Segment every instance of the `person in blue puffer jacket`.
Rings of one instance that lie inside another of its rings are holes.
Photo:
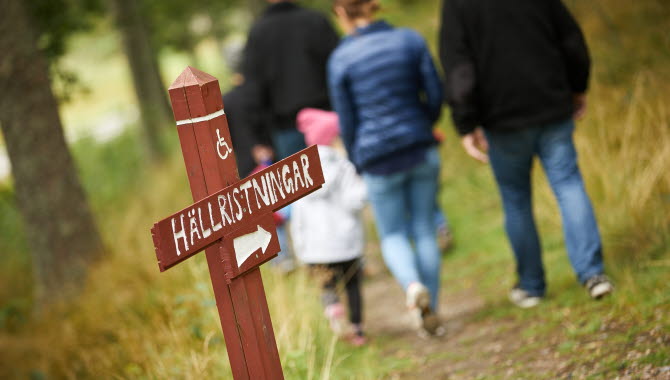
[[[334,10],[343,29],[347,34],[330,57],[328,64],[328,82],[332,105],[340,120],[341,136],[350,159],[364,178],[375,217],[385,263],[406,292],[406,302],[420,334],[439,334],[442,329],[436,315],[440,276],[440,256],[436,236],[434,217],[440,162],[437,146],[432,130],[440,114],[442,99],[440,80],[424,39],[413,30],[393,27],[384,21],[374,19],[379,7],[377,0],[334,0]]]

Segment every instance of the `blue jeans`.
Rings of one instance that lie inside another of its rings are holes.
[[[436,238],[435,217],[435,197],[437,192],[440,161],[437,148],[431,148],[427,152],[425,161],[418,165],[407,170],[387,175],[363,174],[374,213],[384,261],[396,279],[405,290],[411,282],[420,282],[428,288],[431,294],[431,306],[436,311],[440,279],[440,255]],[[410,242],[414,237],[414,247]],[[405,223],[409,223],[409,229]]]
[[[541,254],[541,248],[532,211],[531,167],[534,156],[538,155],[554,194],[558,201],[563,224],[563,231],[569,259],[580,282],[584,283],[590,277],[603,272],[600,236],[591,203],[585,190],[582,178],[577,163],[577,155],[573,142],[574,122],[570,120],[559,123],[513,131],[486,131],[489,147],[490,162],[501,194],[505,216],[505,228],[515,256],[520,287],[533,295],[544,296],[546,286]]]

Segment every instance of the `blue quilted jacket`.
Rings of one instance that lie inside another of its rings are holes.
[[[365,172],[367,168],[404,152],[416,150],[436,143],[431,129],[441,113],[442,89],[432,58],[422,37],[413,30],[393,27],[384,21],[377,21],[344,38],[329,59],[328,68],[329,90],[333,107],[340,119],[341,136],[350,158],[359,171]]]

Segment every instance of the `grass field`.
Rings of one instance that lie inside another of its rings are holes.
[[[549,346],[576,378],[613,378],[633,370],[670,366],[670,112],[668,108],[670,85],[670,11],[663,1],[648,0],[636,2],[570,1],[583,25],[594,56],[594,72],[587,116],[578,126],[576,136],[582,172],[594,204],[603,237],[606,267],[617,285],[615,297],[592,303],[575,279],[565,255],[557,206],[539,166],[534,173],[536,214],[544,248],[549,287],[547,302],[532,311],[511,307],[504,297],[514,281],[512,256],[503,231],[499,198],[489,168],[465,157],[445,113],[442,123],[448,138],[442,147],[443,163],[440,203],[451,217],[457,245],[443,260],[443,291],[453,298],[472,291],[485,300],[472,323],[505,321],[523,325],[519,333],[525,344],[509,358],[520,362]],[[192,202],[174,130],[164,131],[171,153],[166,161],[147,166],[136,128],[132,126],[117,139],[100,146],[85,138],[71,146],[110,255],[93,268],[85,293],[39,320],[32,319],[30,264],[10,184],[0,185],[0,378],[156,378],[229,378],[229,367],[204,257],[200,255],[165,273],[158,273],[149,230],[154,222]],[[317,289],[302,270],[287,278],[264,268],[264,278],[286,379],[382,379],[400,371],[420,369],[422,363],[387,355],[383,337],[364,348],[352,349],[335,340],[321,315]],[[84,38],[68,60],[90,85],[92,93],[64,107],[62,116],[68,125],[94,125],[97,114],[134,107],[126,100],[132,93],[115,38],[109,38],[99,55],[85,52],[88,41]],[[385,1],[386,15],[393,23],[418,28],[434,48],[439,8],[437,1]],[[164,56],[164,77],[172,79],[187,62],[180,55]],[[206,70],[220,76],[226,73],[215,58],[205,59]],[[513,377],[545,378],[520,366]],[[207,57],[214,49],[203,45],[201,55]],[[444,360],[458,360],[442,352]],[[91,84],[93,78],[108,78]]]

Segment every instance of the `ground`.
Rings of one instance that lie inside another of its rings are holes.
[[[440,315],[447,329],[446,335],[438,338],[421,338],[410,328],[405,316],[404,295],[400,287],[385,269],[377,255],[369,259],[366,269],[367,277],[364,289],[366,330],[372,343],[384,347],[382,355],[410,361],[409,367],[392,375],[391,379],[550,379],[609,378],[632,379],[670,379],[670,366],[658,367],[651,365],[626,365],[627,361],[646,353],[635,351],[635,344],[627,345],[627,352],[622,352],[621,368],[610,371],[595,363],[574,363],[574,355],[566,354],[560,331],[552,332],[540,349],[536,349],[538,337],[524,333],[528,325],[528,320],[515,318],[500,318],[496,316],[481,316],[486,308],[493,307],[473,289],[466,289],[455,292],[444,291],[442,295]],[[614,335],[627,327],[611,323],[600,327],[593,340],[573,349],[589,351],[602,348],[607,342],[609,335]],[[652,331],[638,336],[637,340],[658,339],[658,344],[670,345],[670,335]],[[443,289],[450,287],[447,281]]]

